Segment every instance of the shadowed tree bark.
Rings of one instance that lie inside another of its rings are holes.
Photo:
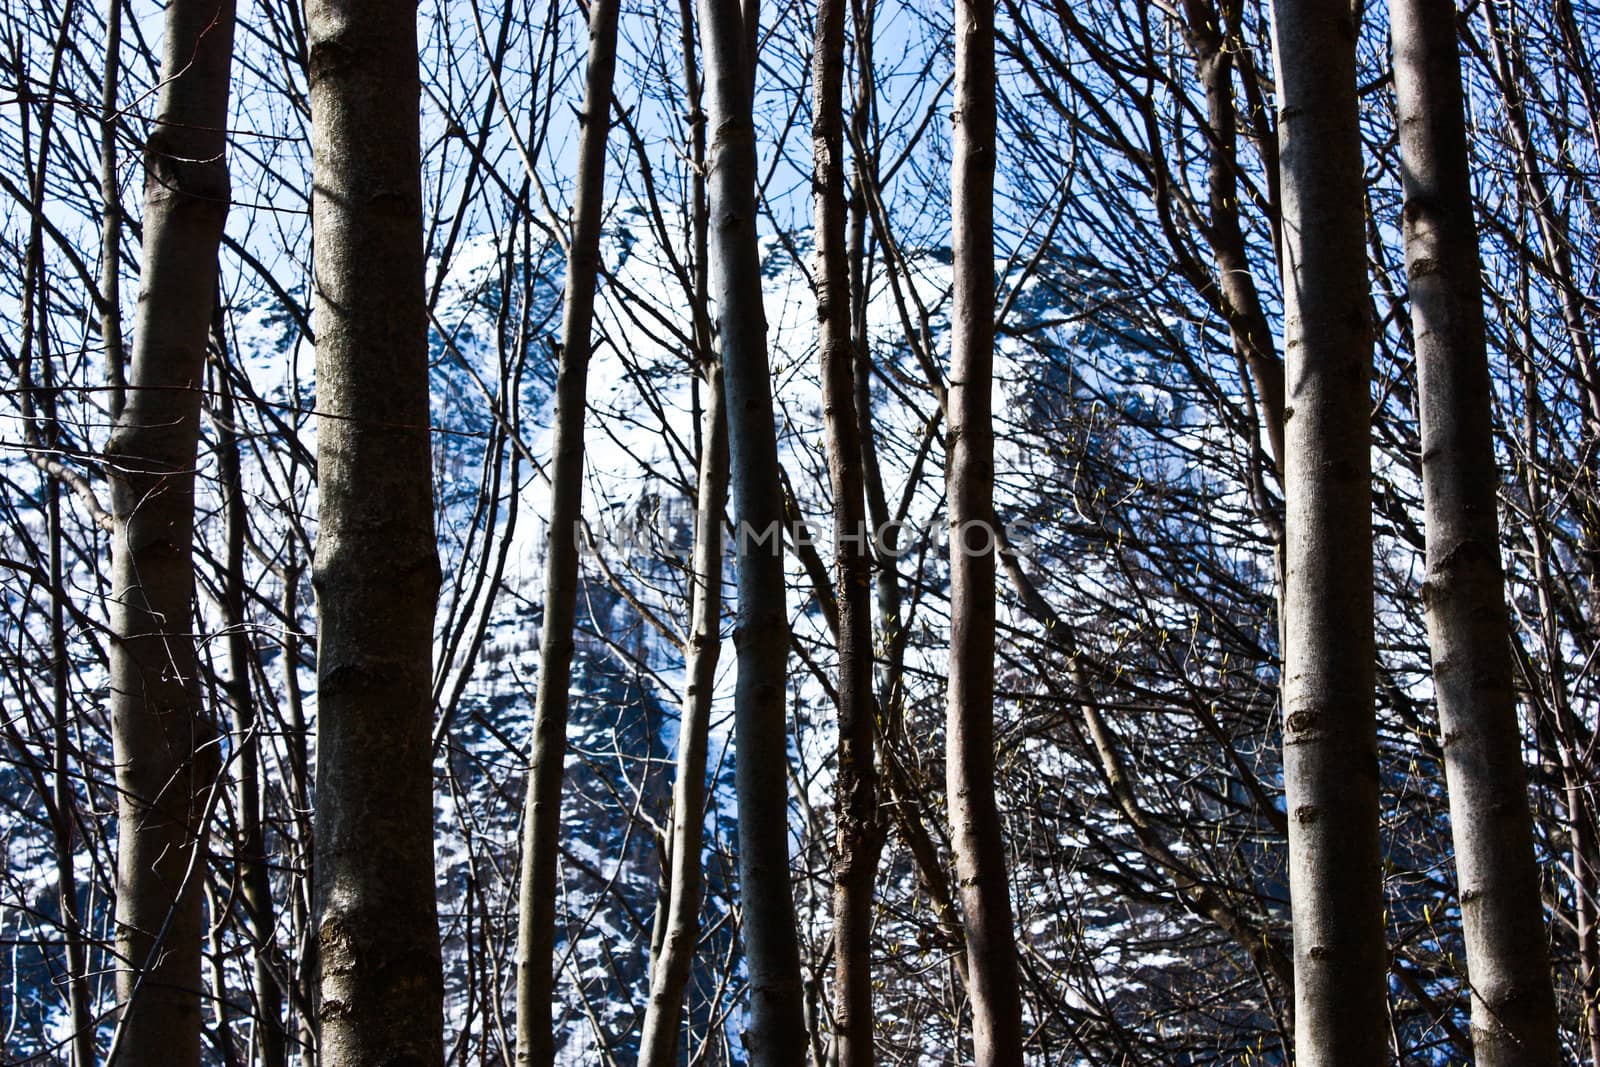
[[[755,134],[752,113],[756,26],[754,2],[742,10],[738,0],[699,0],[699,24],[709,115],[710,288],[720,335],[729,438],[731,495],[736,528],[738,608],[734,634],[737,656],[735,703],[736,787],[739,817],[739,888],[750,1010],[745,1046],[752,1064],[762,1067],[803,1064],[808,1053],[794,906],[790,881],[787,779],[787,667],[789,638],[782,544],[783,498],[779,480],[757,230]]]
[[[215,295],[217,253],[229,204],[229,181],[225,158],[234,11],[232,0],[176,0],[166,9],[160,98],[145,150],[146,175],[140,289],[127,399],[106,449],[114,520],[112,562],[111,714],[118,789],[117,928],[117,998],[122,1012],[113,1054],[121,1067],[197,1064],[200,1058],[202,919],[204,812],[217,767],[214,727],[202,714],[193,626],[195,588],[193,567],[194,483],[206,346]]]
[[[1284,620],[1283,739],[1296,981],[1296,1062],[1305,1067],[1383,1063],[1389,1058],[1378,821],[1379,786],[1374,711],[1375,665],[1369,426],[1372,345],[1367,286],[1362,165],[1355,82],[1357,23],[1344,0],[1279,0],[1274,10],[1281,171],[1287,374],[1285,445],[1286,528]]]
[[[1405,193],[1403,227],[1420,393],[1427,574],[1422,590],[1429,631],[1472,997],[1473,1051],[1479,1067],[1558,1064],[1561,1057],[1517,717],[1500,554],[1489,369],[1486,354],[1479,253],[1473,212],[1454,4],[1444,0],[1390,0],[1395,86]]]
[[[440,579],[433,527],[428,369],[419,137],[420,94],[415,6],[402,0],[311,0],[307,6],[313,149],[318,445],[320,524],[313,573],[319,613],[315,863],[315,911],[321,1063],[343,1067],[442,1063],[442,983],[434,880],[430,742],[432,625]]]
[[[523,821],[519,909],[516,1054],[518,1064],[546,1065],[553,1062],[552,1003],[555,975],[555,906],[561,830],[561,807],[579,569],[577,542],[581,520],[584,422],[600,232],[604,214],[605,158],[616,55],[618,0],[593,0],[589,8],[589,55],[570,244],[568,254],[551,473],[552,487],[544,581],[545,596],[533,739]]]
[[[856,345],[851,331],[852,289],[847,245],[843,157],[844,126],[843,99],[846,0],[821,0],[817,6],[813,60],[813,181],[819,357],[829,474],[834,500],[834,551],[839,653],[837,700],[839,732],[835,789],[834,920],[834,1026],[837,1062],[843,1067],[870,1067],[874,1060],[870,939],[875,876],[884,838],[878,817],[874,742],[872,575],[863,475],[862,434],[857,420],[855,378]]]
[[[951,627],[946,729],[946,778],[951,836],[966,939],[975,1059],[979,1065],[1021,1064],[1022,1037],[1015,940],[1003,837],[994,784],[994,690],[996,547],[993,519],[994,439],[991,403],[994,333],[994,264],[995,75],[993,6],[978,0],[956,0],[954,26],[956,63],[952,160],[953,299],[951,315],[952,363],[948,398],[947,495],[950,509]]]

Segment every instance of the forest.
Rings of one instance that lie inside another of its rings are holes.
[[[78,1067],[672,1067],[872,1067],[877,1064],[1600,1067],[1600,5],[1579,0],[0,0],[0,1063]]]

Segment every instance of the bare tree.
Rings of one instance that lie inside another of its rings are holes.
[[[785,512],[779,480],[757,231],[756,164],[753,95],[757,7],[753,1],[742,9],[738,0],[699,0],[699,27],[709,110],[710,289],[719,330],[728,421],[731,496],[736,530],[738,607],[734,638],[738,657],[735,702],[736,782],[739,810],[739,890],[743,911],[742,934],[749,977],[750,1024],[744,1041],[753,1064],[764,1067],[804,1063],[807,1046],[794,907],[790,881],[787,777],[788,745],[786,698],[789,637],[781,530]]]
[[[555,973],[555,906],[561,823],[561,802],[579,573],[577,543],[581,515],[587,371],[591,355],[595,284],[599,270],[599,241],[604,209],[606,143],[609,130],[619,4],[616,0],[595,0],[589,7],[589,58],[577,171],[577,193],[568,255],[551,476],[552,490],[547,541],[539,677],[523,827],[519,911],[517,1006],[517,1062],[546,1065],[555,1057],[550,1013]]]
[[[281,963],[276,946],[276,925],[265,830],[262,818],[262,724],[255,698],[252,676],[254,656],[247,628],[245,558],[248,519],[241,471],[240,434],[233,387],[223,363],[227,352],[218,313],[212,338],[219,360],[217,403],[212,413],[217,426],[216,448],[224,511],[224,568],[221,607],[227,634],[228,693],[235,735],[235,814],[238,830],[234,845],[240,884],[239,898],[252,954],[256,1025],[252,1028],[262,1067],[282,1067],[286,1060]]]
[[[194,635],[194,487],[206,345],[216,291],[217,253],[229,204],[229,180],[225,159],[234,11],[232,0],[178,0],[166,9],[160,99],[145,151],[146,183],[139,299],[127,399],[106,449],[114,517],[111,682],[118,793],[117,993],[122,1015],[111,1054],[119,1064],[197,1064],[200,1058],[203,853],[207,800],[217,765],[214,727],[202,712]],[[114,262],[119,252],[112,246],[103,253]]]
[[[317,453],[320,523],[313,572],[319,615],[315,862],[321,1063],[343,1066],[442,1063],[442,984],[433,863],[431,701],[433,619],[441,574],[434,539],[419,133],[420,93],[415,8],[397,0],[313,0],[307,6],[313,157],[318,438]]]
[[[1355,15],[1339,0],[1285,0],[1274,7],[1282,197],[1282,257],[1287,359],[1285,636],[1282,688],[1284,767],[1295,957],[1297,1062],[1307,1067],[1387,1061],[1386,960],[1378,828],[1379,781],[1373,699],[1375,667],[1369,389],[1372,343],[1367,284],[1361,144],[1357,125]]]
[[[952,844],[964,923],[976,1062],[981,1065],[1021,1064],[1023,1043],[1015,941],[1003,831],[996,799],[994,771],[996,538],[994,527],[994,433],[991,403],[994,351],[994,268],[995,76],[993,6],[972,0],[956,0],[955,9],[956,67],[951,192],[953,254],[948,448],[946,478],[950,514],[951,622],[946,727],[946,784]]]
[[[713,347],[708,309],[708,222],[705,174],[706,133],[699,73],[695,55],[693,11],[690,0],[680,0],[682,67],[691,128],[689,208],[693,251],[692,301],[694,373],[704,375],[693,545],[689,583],[689,625],[684,650],[684,685],[678,733],[675,780],[662,863],[665,899],[658,902],[652,933],[652,963],[646,1009],[641,1028],[639,1067],[669,1067],[677,1062],[678,1037],[685,992],[700,931],[699,915],[703,897],[702,857],[708,741],[717,664],[720,658],[724,524],[728,491],[727,419],[721,366]]]
[[[1489,371],[1485,346],[1480,262],[1468,167],[1468,148],[1454,10],[1427,0],[1392,0],[1390,7],[1399,139],[1405,185],[1403,224],[1418,378],[1428,569],[1422,592],[1429,630],[1472,996],[1473,1053],[1481,1066],[1556,1064],[1561,1061],[1537,867],[1535,863],[1510,656],[1500,553]]]
[[[856,347],[852,327],[852,290],[846,234],[843,98],[846,0],[823,0],[817,5],[813,66],[813,169],[819,369],[822,387],[829,476],[834,498],[834,573],[839,657],[837,692],[839,731],[835,793],[835,847],[833,864],[834,1026],[838,1062],[844,1067],[869,1067],[874,1061],[871,954],[871,925],[875,877],[883,841],[877,810],[874,734],[872,575],[863,475],[862,437],[856,410]]]

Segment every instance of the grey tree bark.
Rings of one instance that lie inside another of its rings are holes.
[[[738,604],[734,635],[737,658],[735,705],[736,789],[739,811],[739,889],[750,1007],[745,1043],[752,1065],[767,1067],[805,1063],[807,1042],[788,849],[787,742],[787,667],[789,638],[781,529],[784,511],[778,468],[757,232],[755,135],[752,110],[756,28],[754,3],[741,10],[740,0],[700,0],[698,10],[710,126],[708,181],[710,224],[710,288],[719,329],[729,433],[730,487],[736,533]]]
[[[203,864],[195,861],[204,844],[204,811],[217,766],[213,727],[202,713],[193,625],[195,589],[192,562],[194,487],[205,351],[215,292],[217,253],[229,204],[226,134],[234,12],[233,0],[176,0],[166,9],[161,91],[145,151],[146,174],[140,288],[127,400],[105,450],[113,516],[112,573],[111,713],[118,788],[117,929],[117,997],[121,1012],[116,1050],[118,1067],[197,1064],[200,1056]]]
[[[953,301],[951,314],[952,362],[948,396],[947,495],[950,510],[951,628],[946,728],[946,782],[952,844],[966,940],[975,1060],[980,1066],[1022,1063],[1021,1010],[1008,874],[994,779],[994,691],[996,539],[993,529],[994,443],[991,402],[994,334],[994,267],[995,70],[993,5],[979,0],[956,0],[954,18],[956,68],[952,154]]]
[[[561,807],[579,571],[578,541],[581,513],[587,373],[591,355],[594,294],[599,268],[599,240],[604,211],[605,152],[609,128],[619,5],[618,0],[593,0],[589,6],[589,57],[566,276],[551,475],[552,486],[544,580],[545,596],[533,738],[523,820],[519,906],[516,1057],[519,1064],[549,1065],[553,1062],[552,1002],[555,978],[555,912],[561,824]]]
[[[434,884],[430,733],[432,628],[440,576],[434,537],[419,132],[420,93],[415,8],[404,0],[309,0],[307,7],[313,146],[314,269],[320,520],[313,573],[319,615],[314,904],[321,1062],[336,1067],[442,1063],[442,983]]]
[[[1279,0],[1274,9],[1275,66],[1278,79],[1287,373],[1285,445],[1286,525],[1284,620],[1283,739],[1296,981],[1296,1062],[1303,1067],[1387,1063],[1386,959],[1378,832],[1379,785],[1373,694],[1375,671],[1369,427],[1372,342],[1367,287],[1362,165],[1355,82],[1357,24],[1344,0]]]
[[[874,673],[871,553],[865,499],[862,436],[856,409],[856,340],[852,332],[852,285],[846,234],[843,97],[846,0],[818,0],[813,53],[813,182],[819,358],[829,475],[834,499],[834,571],[839,659],[837,683],[838,737],[833,871],[834,1025],[835,1055],[839,1067],[869,1067],[875,1061],[871,976],[871,924],[875,877],[884,837],[878,814],[874,740]]]
[[[1479,1067],[1558,1064],[1561,1056],[1512,675],[1497,516],[1497,487],[1479,255],[1473,209],[1454,4],[1446,0],[1390,0],[1391,32],[1405,202],[1402,219],[1419,382],[1427,567],[1422,593],[1429,631],[1472,997],[1473,1051]]]

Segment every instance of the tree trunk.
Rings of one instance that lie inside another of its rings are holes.
[[[668,1067],[677,1062],[678,1036],[685,991],[698,939],[702,884],[701,863],[708,736],[716,667],[720,654],[722,539],[728,475],[727,427],[720,366],[706,362],[704,449],[701,459],[691,582],[690,630],[685,655],[685,687],[679,731],[669,850],[668,907],[662,926],[642,1035],[638,1067]]]
[[[77,799],[71,780],[69,673],[71,669],[64,615],[65,597],[59,481],[45,475],[51,592],[50,622],[53,729],[52,805],[54,842],[56,853],[57,891],[64,944],[63,960],[72,1033],[69,1045],[71,1067],[95,1067],[96,1031],[91,1012],[92,1002],[88,979],[86,943],[75,861],[75,841],[78,822]]]
[[[551,1065],[555,1057],[552,1009],[555,978],[555,907],[561,827],[560,819],[579,570],[577,546],[581,513],[587,373],[591,355],[594,294],[599,265],[598,247],[604,210],[604,170],[616,53],[619,0],[593,0],[589,9],[590,48],[566,280],[551,473],[552,489],[544,580],[544,608],[533,740],[523,823],[519,909],[516,1058],[519,1064]]]
[[[870,1067],[874,1060],[870,938],[875,874],[884,839],[877,811],[877,781],[874,752],[873,636],[870,537],[865,506],[861,433],[856,414],[855,368],[856,348],[851,330],[852,291],[847,250],[843,155],[843,96],[846,0],[820,0],[817,6],[813,66],[813,175],[819,356],[829,473],[834,500],[834,561],[838,623],[837,705],[839,729],[835,791],[834,920],[834,1023],[836,1058],[840,1067]]]
[[[1186,0],[1184,29],[1196,61],[1196,70],[1206,94],[1209,132],[1208,190],[1210,219],[1205,235],[1215,260],[1217,289],[1236,353],[1245,361],[1254,384],[1273,462],[1281,472],[1283,461],[1284,368],[1274,349],[1270,327],[1259,298],[1241,224],[1238,194],[1237,120],[1232,81],[1235,47],[1239,42],[1240,0],[1222,0],[1214,5],[1206,0]]]
[[[234,11],[233,0],[176,0],[167,8],[158,115],[147,140],[140,294],[127,401],[106,448],[114,524],[112,558],[111,712],[118,787],[117,995],[122,1013],[117,1044],[118,1066],[196,1064],[200,1057],[203,864],[195,861],[204,839],[203,814],[217,763],[211,724],[203,717],[192,628],[195,589],[192,562],[194,484],[205,351],[215,293],[217,252],[230,199],[225,153]]]
[[[280,606],[284,624],[280,660],[286,719],[289,781],[285,784],[294,818],[294,848],[287,860],[300,876],[290,881],[290,911],[294,964],[289,986],[296,1017],[295,1037],[303,1063],[312,1063],[317,1050],[315,1005],[318,968],[313,924],[314,842],[308,733],[299,681],[300,650],[298,588],[304,570],[291,535],[285,546]]]
[[[1395,84],[1405,197],[1403,224],[1419,382],[1428,571],[1422,590],[1429,631],[1472,997],[1473,1051],[1479,1067],[1558,1064],[1561,1058],[1512,676],[1497,517],[1497,486],[1479,260],[1468,167],[1468,148],[1453,4],[1439,0],[1390,0]]]
[[[1553,193],[1540,161],[1524,88],[1530,79],[1516,24],[1504,25],[1501,14],[1490,5],[1483,10],[1488,33],[1488,54],[1482,57],[1499,83],[1510,142],[1517,155],[1519,185],[1526,200],[1518,206],[1534,215],[1544,259],[1537,267],[1554,285],[1576,368],[1572,375],[1582,392],[1587,438],[1600,434],[1600,372],[1596,368],[1591,332],[1586,323],[1586,305],[1593,306],[1576,280],[1571,236],[1560,197]],[[1582,1026],[1591,1063],[1600,1064],[1600,923],[1596,914],[1596,893],[1600,891],[1600,847],[1585,797],[1591,774],[1572,728],[1576,720],[1561,680],[1560,647],[1552,625],[1546,639],[1554,690],[1553,701],[1569,825],[1578,980],[1582,1005]],[[1579,558],[1587,587],[1584,598],[1591,633],[1600,619],[1600,536],[1590,507],[1572,508],[1582,534],[1583,550]],[[1590,493],[1600,486],[1600,461],[1590,446],[1583,472]],[[1536,405],[1537,389],[1528,392],[1528,402]],[[1529,470],[1530,489],[1536,487],[1535,471]],[[1535,522],[1535,537],[1544,536]],[[1549,587],[1541,580],[1541,594]]]
[[[1294,985],[1291,958],[1266,924],[1248,914],[1208,880],[1202,870],[1184,860],[1167,841],[1161,829],[1145,810],[1136,790],[1136,777],[1123,755],[1125,743],[1094,701],[1090,677],[1084,666],[1073,627],[1053,609],[1032,579],[1024,572],[1009,544],[1002,546],[1001,565],[1025,609],[1045,628],[1045,642],[1062,656],[1066,679],[1077,697],[1087,739],[1100,768],[1110,803],[1120,812],[1134,834],[1140,850],[1167,875],[1177,893],[1193,911],[1211,921],[1249,955],[1263,978],[1265,991],[1273,1000],[1277,991],[1264,979],[1270,975],[1286,995],[1292,996]]]
[[[1562,741],[1561,750],[1564,801],[1568,818],[1574,910],[1574,927],[1578,962],[1577,975],[1581,1006],[1581,1033],[1586,1037],[1590,1064],[1600,1064],[1600,964],[1600,928],[1596,914],[1596,899],[1600,892],[1600,852],[1587,799],[1590,782],[1582,770],[1573,743]],[[1570,709],[1564,707],[1557,712],[1569,720],[1572,716]]]
[[[227,632],[228,694],[233,714],[236,783],[235,808],[238,829],[234,849],[239,876],[246,937],[252,953],[256,1015],[254,1030],[261,1067],[283,1067],[286,1061],[285,1033],[282,1015],[284,1000],[275,935],[276,924],[262,815],[260,726],[250,677],[254,654],[246,625],[244,557],[247,530],[235,403],[223,358],[216,374],[220,407],[216,414],[218,471],[224,493],[225,567],[222,607]],[[215,331],[218,353],[225,353],[219,310]]]
[[[710,117],[709,186],[711,292],[717,310],[728,417],[731,492],[736,530],[738,608],[734,635],[737,654],[735,705],[736,787],[739,821],[739,887],[751,1020],[743,1042],[755,1067],[803,1064],[807,1046],[795,914],[790,880],[787,777],[787,665],[789,640],[782,542],[783,500],[779,479],[757,232],[755,132],[752,113],[755,29],[753,4],[742,11],[738,0],[699,0],[699,24]]]
[[[1363,172],[1357,122],[1354,15],[1344,0],[1278,0],[1275,11],[1283,214],[1283,265],[1287,364],[1285,661],[1282,695],[1285,716],[1283,741],[1296,979],[1296,1062],[1303,1067],[1387,1062],[1386,960],[1378,830],[1379,783],[1373,697],[1375,666],[1369,436],[1371,332],[1364,243]]]
[[[440,575],[434,540],[419,135],[420,90],[414,5],[399,0],[311,0],[307,6],[313,144],[318,442],[320,524],[313,573],[319,612],[315,863],[315,907],[321,1062],[332,1067],[366,1067],[402,1063],[425,1067],[442,1062],[442,983],[434,883],[430,737],[432,629]]]
[[[979,1066],[1022,1063],[1022,1031],[1015,942],[1004,846],[994,780],[995,535],[993,530],[994,440],[991,405],[994,331],[994,259],[995,77],[993,6],[978,0],[955,0],[956,67],[952,156],[953,299],[951,316],[952,364],[948,397],[949,418],[947,492],[950,507],[951,629],[946,732],[947,799],[967,948],[975,1059]]]
[[[692,169],[690,195],[692,213],[695,359],[704,378],[705,409],[696,432],[699,466],[694,546],[690,580],[690,623],[685,655],[686,684],[679,727],[676,774],[668,834],[662,858],[665,895],[655,917],[649,997],[643,1023],[638,1067],[670,1067],[677,1062],[679,1024],[699,934],[699,913],[703,890],[701,859],[708,736],[716,668],[721,653],[722,543],[728,488],[727,426],[721,367],[714,357],[708,309],[708,222],[705,181],[705,118],[694,52],[693,8],[689,0],[679,0],[686,98],[690,106]]]
[[[1494,72],[1499,78],[1511,144],[1516,149],[1520,182],[1525,186],[1540,236],[1549,276],[1556,290],[1563,321],[1577,365],[1575,376],[1581,385],[1592,432],[1600,432],[1600,376],[1585,308],[1587,301],[1573,263],[1573,243],[1560,198],[1553,194],[1539,159],[1534,130],[1530,124],[1523,84],[1529,79],[1516,25],[1503,27],[1501,14],[1490,5],[1484,11]],[[1600,594],[1591,594],[1591,610],[1600,604]]]
[[[100,292],[101,299],[100,326],[105,351],[104,363],[108,394],[108,409],[113,421],[121,415],[126,396],[121,307],[121,238],[123,215],[117,162],[116,129],[118,121],[118,94],[121,28],[121,3],[110,3],[106,10],[106,34],[101,103],[101,170],[102,226]]]

